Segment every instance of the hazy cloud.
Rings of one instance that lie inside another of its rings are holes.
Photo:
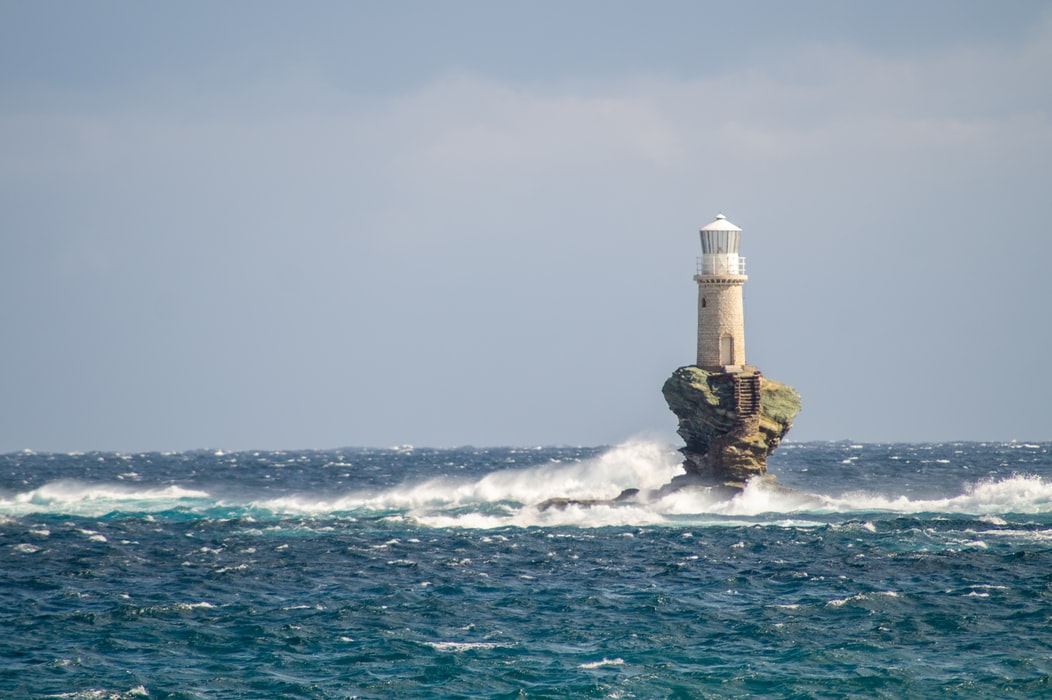
[[[337,444],[611,442],[641,430],[671,431],[673,422],[657,391],[665,375],[693,358],[695,230],[722,208],[742,227],[752,277],[746,289],[750,360],[802,390],[805,406],[795,437],[885,439],[1041,437],[1040,407],[988,372],[1005,361],[1027,364],[1033,383],[1052,385],[1042,354],[1051,339],[1042,308],[1052,291],[1041,264],[1052,252],[1042,227],[1052,213],[1045,190],[1052,154],[1049,101],[1052,27],[1046,20],[1015,42],[951,45],[918,54],[874,51],[849,41],[805,41],[763,57],[688,76],[659,71],[519,81],[468,68],[450,69],[396,91],[356,90],[302,66],[218,91],[171,81],[99,101],[68,90],[0,109],[1,320],[10,335],[0,356],[8,368],[0,448],[330,447]],[[930,386],[929,402],[904,401],[904,387]]]

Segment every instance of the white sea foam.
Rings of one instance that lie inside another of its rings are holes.
[[[859,518],[863,533],[877,534],[873,514],[945,513],[975,515],[995,526],[1005,525],[1004,515],[1052,513],[1052,482],[1029,474],[975,482],[958,493],[939,498],[918,498],[886,492],[855,492],[835,495],[787,490],[764,480],[754,480],[733,497],[712,489],[687,488],[665,493],[659,490],[681,472],[680,457],[672,446],[653,441],[633,440],[581,461],[555,461],[531,467],[499,470],[474,478],[442,477],[372,492],[288,495],[256,500],[216,499],[205,491],[173,485],[152,487],[143,484],[55,481],[23,493],[0,495],[0,518],[43,512],[95,516],[113,512],[147,513],[179,508],[200,512],[216,506],[290,517],[359,517],[362,511],[423,526],[480,529],[517,527],[686,525],[690,527],[764,525],[776,527],[813,527],[827,525],[832,514]],[[618,503],[576,504],[571,501],[610,501],[629,488],[640,489],[639,499]],[[536,506],[550,499],[568,499],[544,510]],[[985,544],[978,537],[961,546],[981,547]],[[1028,537],[1045,537],[1031,532]]]
[[[103,535],[97,532],[88,530],[80,530],[81,534],[86,535],[89,541],[100,542],[108,542],[107,538]]]
[[[936,499],[912,499],[908,497],[859,492],[836,496],[796,492],[774,487],[760,479],[750,482],[742,492],[729,499],[701,489],[686,489],[672,493],[652,505],[659,511],[668,514],[715,514],[729,516],[748,516],[809,513],[820,514],[838,513],[842,514],[884,512],[907,514],[916,513],[943,513],[981,515],[983,520],[992,524],[1005,524],[1000,515],[1009,513],[1032,514],[1052,512],[1052,482],[1030,475],[1017,475],[997,480],[985,480],[967,486],[962,494]],[[876,526],[868,519],[860,528],[876,533]]]
[[[761,480],[753,480],[739,493],[729,499],[721,492],[704,489],[684,489],[671,493],[654,504],[661,512],[669,514],[709,514],[729,516],[753,516],[770,513],[791,513],[821,511],[825,505],[821,498],[813,495],[773,487]]]
[[[199,602],[197,603],[179,603],[174,605],[172,609],[183,611],[188,611],[196,609],[210,609],[215,607],[214,605],[208,602]]]
[[[864,511],[885,511],[903,513],[945,513],[996,516],[1007,513],[1031,514],[1052,512],[1052,483],[1034,475],[1016,475],[998,480],[984,480],[967,486],[962,494],[945,498],[913,500],[905,496],[893,497],[858,492],[839,497],[822,497],[828,507],[837,512]]]
[[[634,441],[617,446],[594,458],[577,462],[555,462],[530,468],[499,470],[475,479],[438,478],[374,493],[353,493],[332,499],[319,499],[308,496],[283,497],[256,502],[251,505],[275,513],[316,515],[367,510],[389,512],[389,519],[438,528],[496,529],[501,527],[562,526],[598,527],[673,524],[736,526],[760,523],[780,527],[816,527],[826,524],[830,514],[911,513],[951,513],[983,515],[994,525],[999,514],[1052,512],[1052,483],[1035,476],[1020,475],[975,483],[956,495],[931,500],[862,492],[834,496],[782,489],[762,480],[751,481],[742,492],[730,497],[712,489],[688,488],[661,495],[657,490],[681,472],[678,454],[669,446],[654,442]],[[641,499],[633,502],[588,504],[567,503],[544,509],[535,506],[549,499],[611,500],[627,488],[641,489]],[[878,530],[869,517],[859,529],[871,534]],[[980,539],[959,544],[969,547],[984,547]]]
[[[861,593],[841,599],[835,599],[831,600],[826,603],[827,607],[839,608],[849,603],[858,603],[878,599],[882,597],[891,598],[896,598],[900,595],[894,591],[882,591],[884,592],[865,593]]]
[[[634,525],[662,524],[667,522],[667,517],[644,504],[636,505],[569,505],[564,508],[553,508],[542,510],[533,505],[518,508],[505,515],[495,515],[480,513],[449,514],[419,510],[410,513],[410,517],[414,522],[429,527],[460,527],[474,529],[492,529],[511,526],[518,527],[558,527],[563,526],[604,527]]]
[[[1035,476],[1018,476],[984,481],[967,486],[961,494],[935,499],[912,499],[908,497],[858,492],[837,496],[803,493],[779,488],[761,480],[750,482],[743,491],[730,498],[714,490],[699,488],[682,489],[663,496],[637,502],[591,505],[569,504],[561,508],[539,509],[528,503],[521,505],[502,504],[485,512],[452,512],[439,501],[410,508],[406,516],[424,526],[488,529],[509,526],[571,526],[594,527],[668,524],[687,524],[705,526],[739,526],[761,524],[778,527],[816,527],[826,525],[828,515],[887,513],[902,514],[937,513],[979,515],[992,524],[1003,522],[1002,514],[1032,514],[1052,512],[1052,483]],[[598,488],[592,493],[577,492],[572,498],[609,498],[609,493]],[[987,545],[979,538],[956,543],[962,548],[983,548]],[[859,526],[860,531],[875,534],[878,530],[870,517]],[[559,492],[548,489],[534,489],[533,495],[540,496]],[[1045,533],[1027,532],[1026,537],[1043,538]]]
[[[613,448],[597,457],[572,463],[553,463],[522,469],[497,470],[477,479],[443,477],[370,494],[354,493],[331,500],[318,500],[308,496],[289,496],[254,502],[254,506],[274,512],[292,514],[316,514],[367,509],[383,511],[446,508],[477,504],[535,504],[551,498],[613,499],[627,488],[654,489],[666,483],[680,471],[678,455],[671,447],[654,442],[632,441]]]
[[[487,649],[505,646],[492,642],[458,642],[448,641],[430,642],[424,642],[424,644],[440,652],[460,652],[478,649]]]
[[[66,700],[123,700],[127,699],[149,697],[149,692],[142,684],[124,692],[98,689],[93,689],[80,691],[68,692],[44,696],[50,698],[60,698]]]
[[[604,657],[604,658],[598,661],[590,662],[579,664],[578,668],[585,669],[593,669],[605,667],[615,667],[624,665],[624,660],[620,658],[608,659]]]
[[[72,480],[58,480],[32,490],[0,498],[0,512],[11,515],[45,512],[94,516],[116,511],[156,511],[175,507],[189,499],[204,499],[210,496],[206,492],[173,485],[153,488],[123,484],[91,483]]]

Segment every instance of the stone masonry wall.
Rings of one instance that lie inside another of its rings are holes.
[[[745,355],[743,299],[743,286],[746,276],[725,276],[703,275],[694,277],[699,287],[698,312],[697,367],[717,367],[723,365],[745,365]],[[725,335],[730,335],[733,339],[733,361],[725,363],[720,362],[720,338]]]

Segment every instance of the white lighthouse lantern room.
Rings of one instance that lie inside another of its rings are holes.
[[[720,213],[715,220],[700,229],[702,253],[694,279],[698,284],[699,293],[698,304],[697,366],[706,370],[735,373],[746,370],[743,301],[743,285],[748,278],[745,273],[745,260],[739,253],[741,230]]]

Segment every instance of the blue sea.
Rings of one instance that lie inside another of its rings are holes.
[[[10,454],[0,456],[0,698],[166,698],[1026,698],[1052,695],[1052,443],[975,443],[909,444],[785,443],[771,458],[770,469],[794,494],[756,484],[729,501],[703,490],[677,492],[650,503],[538,509],[547,498],[613,498],[624,488],[656,489],[680,472],[679,455],[671,445],[637,440],[612,447],[412,448],[245,452]]]

